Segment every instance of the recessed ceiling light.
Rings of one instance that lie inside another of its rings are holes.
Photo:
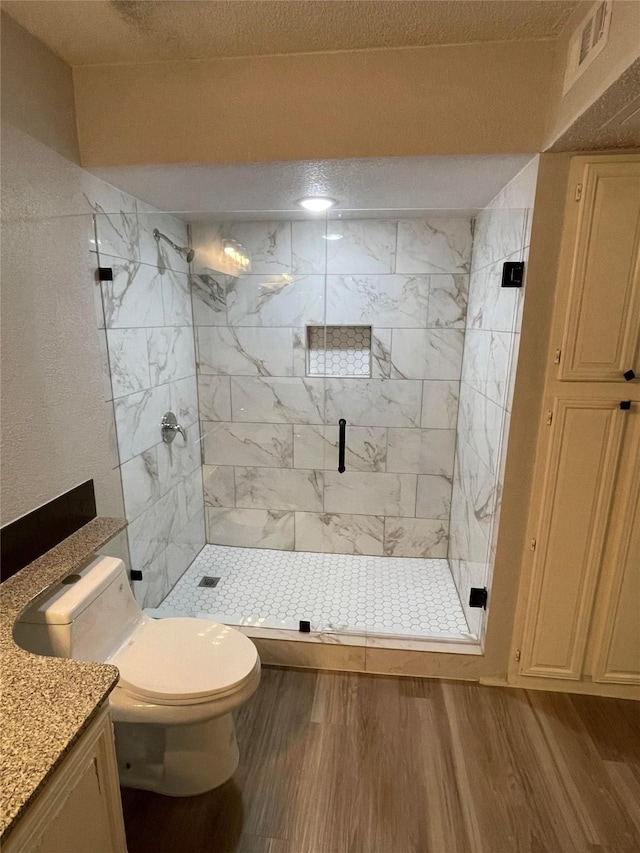
[[[337,241],[343,239],[343,235],[338,233],[329,233],[325,235],[323,235],[323,239],[327,240],[328,241]]]
[[[314,212],[323,212],[336,204],[335,200],[325,197],[308,197],[299,200],[297,203],[307,210]]]

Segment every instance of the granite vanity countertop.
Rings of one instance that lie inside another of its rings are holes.
[[[2,720],[0,770],[0,839],[4,839],[87,726],[117,682],[119,672],[114,666],[32,654],[18,647],[13,639],[13,626],[18,616],[37,595],[66,576],[76,571],[115,535],[126,527],[125,520],[99,517],[93,520],[0,585],[0,669],[1,687],[0,712]]]

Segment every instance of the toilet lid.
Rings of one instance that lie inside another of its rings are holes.
[[[229,691],[239,685],[250,676],[258,660],[257,649],[251,641],[237,630],[215,622],[195,618],[181,617],[147,621],[110,660],[120,670],[120,686],[139,696],[155,700],[198,699]]]

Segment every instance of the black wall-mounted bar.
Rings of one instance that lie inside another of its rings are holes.
[[[341,473],[345,472],[345,454],[346,432],[346,420],[343,418],[339,420],[339,449],[338,472]]]

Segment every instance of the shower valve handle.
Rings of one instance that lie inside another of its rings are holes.
[[[171,444],[175,437],[176,433],[180,433],[186,445],[187,441],[187,437],[185,429],[177,422],[177,418],[173,412],[167,411],[163,417],[161,423],[161,430],[162,438],[165,443]]]

